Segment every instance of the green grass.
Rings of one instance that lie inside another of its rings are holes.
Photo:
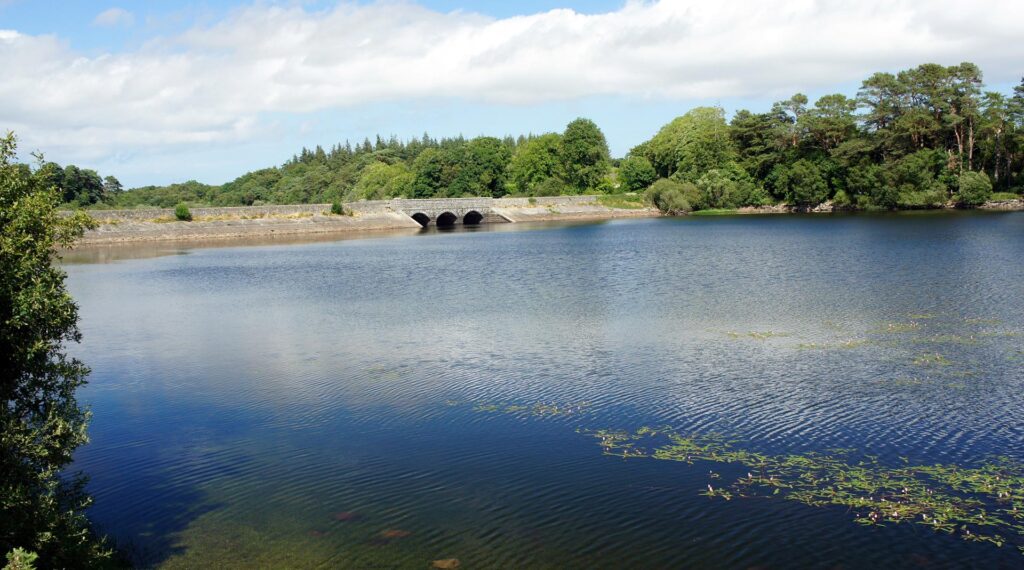
[[[1022,196],[1020,195],[1008,192],[995,192],[990,196],[990,201],[1002,201],[1022,199]]]
[[[691,215],[698,216],[718,216],[731,215],[738,214],[739,210],[737,209],[706,209],[702,210],[698,210],[691,212]]]
[[[610,194],[608,195],[601,195],[597,197],[597,202],[601,205],[609,208],[618,209],[642,209],[647,207],[641,196],[634,194]]]

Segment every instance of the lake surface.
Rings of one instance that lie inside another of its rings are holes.
[[[791,216],[658,219],[379,237],[346,241],[192,249],[176,245],[76,253],[67,267],[71,291],[80,304],[84,342],[72,351],[94,369],[80,399],[92,407],[91,444],[81,449],[75,466],[90,474],[94,520],[126,546],[142,567],[239,567],[430,568],[434,561],[459,560],[462,568],[711,568],[1022,567],[1022,537],[995,527],[1010,543],[999,547],[913,522],[863,526],[846,506],[809,506],[783,492],[727,499],[702,495],[748,474],[744,465],[617,456],[592,432],[657,426],[668,433],[729,438],[734,448],[771,456],[875,458],[871,470],[916,465],[979,466],[999,455],[1024,463],[1024,214],[941,214],[878,216]]]

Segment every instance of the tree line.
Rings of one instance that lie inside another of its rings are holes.
[[[811,106],[803,93],[775,103],[767,113],[737,112],[728,123],[722,109],[705,107],[692,110],[663,127],[653,138],[633,148],[620,166],[620,177],[627,188],[635,191],[651,185],[651,197],[665,209],[677,210],[767,205],[777,203],[809,207],[831,200],[835,206],[865,209],[905,209],[939,207],[952,201],[968,206],[981,204],[998,192],[1009,198],[1024,191],[1021,173],[1024,162],[1024,80],[1009,96],[983,89],[981,70],[972,63],[946,67],[930,63],[896,73],[876,73],[864,81],[855,98],[836,93],[822,96]]]
[[[413,198],[481,196],[578,194],[613,191],[611,179],[612,165],[605,136],[591,120],[580,118],[569,123],[563,133],[500,138],[484,136],[468,139],[461,137],[435,139],[426,134],[421,138],[408,141],[378,136],[373,143],[368,139],[357,145],[348,142],[325,149],[320,146],[310,149],[304,148],[281,166],[253,171],[221,186],[211,186],[192,181],[160,187],[152,186],[130,190],[117,196],[111,203],[118,207],[154,206],[169,207],[181,202],[219,206],[274,204],[344,202],[402,197]]]
[[[249,172],[221,186],[194,182],[123,190],[112,176],[101,180],[94,171],[46,163],[38,172],[61,190],[65,203],[81,206],[129,208],[146,206],[171,207],[179,203],[221,206],[343,202],[401,197],[528,196],[646,191],[649,200],[669,211],[782,204],[811,207],[830,200],[838,208],[901,209],[940,207],[951,202],[974,206],[993,197],[1024,193],[1024,81],[1009,94],[985,90],[980,69],[970,62],[952,66],[925,64],[895,73],[876,73],[864,81],[855,95],[828,94],[811,103],[803,93],[775,103],[767,112],[738,111],[728,120],[722,107],[698,107],[678,117],[620,159],[611,159],[604,134],[592,121],[582,118],[570,122],[562,132],[514,137],[433,138],[428,135],[406,142],[393,137],[303,150],[282,165]]]

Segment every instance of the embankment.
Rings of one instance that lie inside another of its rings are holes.
[[[176,221],[173,209],[145,209],[89,211],[90,215],[98,222],[98,227],[87,232],[79,244],[108,244],[125,242],[193,240],[342,233],[422,228],[400,200],[353,202],[344,205],[347,215],[331,215],[329,204],[206,208],[191,208],[193,221]],[[512,223],[537,221],[588,220],[659,216],[659,212],[649,207],[610,207],[600,203],[597,196],[561,196],[540,198],[507,198],[488,200],[490,215]],[[449,204],[455,200],[438,200],[439,204]]]

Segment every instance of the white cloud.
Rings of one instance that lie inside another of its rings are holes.
[[[266,131],[258,119],[263,112],[293,113],[352,107],[369,102],[457,97],[472,101],[519,105],[605,95],[660,99],[771,97],[858,81],[876,70],[906,68],[929,60],[947,64],[976,61],[993,81],[1011,81],[1021,75],[1024,50],[1018,22],[1024,21],[1024,2],[941,0],[922,2],[911,0],[765,0],[744,2],[691,0],[666,0],[658,2],[631,1],[616,12],[586,16],[566,9],[500,20],[466,12],[438,13],[411,3],[341,4],[323,11],[259,4],[240,9],[211,26],[197,26],[177,36],[157,38],[129,53],[83,55],[57,37],[0,31],[0,65],[5,71],[0,87],[0,128],[17,128],[36,148],[60,147],[91,155],[176,145],[246,140]],[[97,24],[123,23],[132,15],[116,8],[97,16]]]
[[[115,7],[106,10],[97,15],[93,21],[94,25],[106,27],[126,26],[130,26],[134,24],[134,17],[132,13],[126,10]]]

